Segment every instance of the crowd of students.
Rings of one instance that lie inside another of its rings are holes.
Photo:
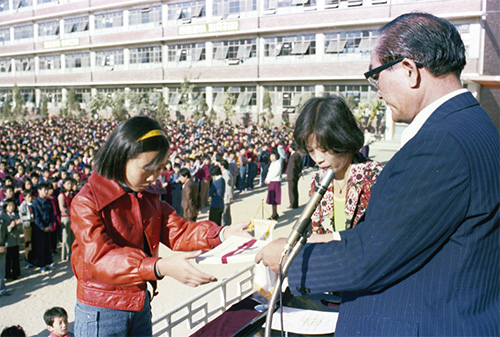
[[[73,197],[85,183],[92,170],[92,162],[94,155],[118,123],[106,121],[79,121],[59,119],[39,121],[4,123],[0,129],[0,284],[0,295],[8,295],[4,279],[14,280],[21,277],[20,260],[21,243],[24,247],[24,259],[28,267],[39,267],[41,272],[51,271],[53,262],[52,255],[58,253],[63,261],[70,258],[73,236],[70,227],[70,205]],[[186,214],[193,221],[203,208],[210,206],[209,218],[220,225],[228,225],[231,221],[229,206],[234,199],[233,186],[243,194],[253,190],[257,182],[264,185],[273,153],[278,158],[283,171],[291,142],[290,133],[276,128],[264,128],[255,125],[242,127],[227,123],[212,125],[205,123],[165,122],[164,128],[171,144],[170,159],[156,186],[164,190],[163,199],[169,202],[180,215]],[[182,208],[183,190],[187,180],[193,180],[196,194]],[[226,185],[217,182],[222,177]],[[277,190],[273,183],[273,193]],[[276,203],[276,197],[271,200]]]

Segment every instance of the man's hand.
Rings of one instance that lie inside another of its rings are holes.
[[[205,273],[197,269],[190,264],[189,260],[198,256],[203,252],[199,251],[194,251],[192,252],[182,252],[166,258],[162,258],[157,261],[157,265],[160,275],[172,277],[182,283],[194,287],[211,282],[218,281],[214,276]]]
[[[245,222],[243,223],[231,224],[230,226],[226,227],[226,228],[223,234],[225,239],[229,238],[229,237],[234,235],[242,237],[251,239],[252,235],[246,231],[247,228],[250,224],[250,222]]]
[[[285,246],[287,242],[287,238],[280,238],[275,240],[274,240],[263,248],[255,257],[255,261],[257,264],[261,262],[275,272],[279,274],[279,261]]]

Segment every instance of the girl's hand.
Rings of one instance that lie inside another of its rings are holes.
[[[229,238],[229,237],[234,235],[250,239],[253,238],[251,234],[247,232],[246,228],[250,225],[250,221],[247,222],[234,224],[226,227],[223,234],[225,239]]]
[[[198,256],[203,252],[199,251],[195,251],[191,252],[182,252],[166,258],[162,258],[157,261],[158,272],[163,276],[170,276],[182,283],[194,287],[211,282],[218,281],[214,276],[205,273],[197,269],[190,264],[189,260]]]

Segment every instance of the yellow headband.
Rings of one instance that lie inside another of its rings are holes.
[[[136,142],[138,142],[152,137],[159,136],[163,136],[165,137],[164,133],[160,130],[158,129],[154,129],[145,134],[136,140]]]

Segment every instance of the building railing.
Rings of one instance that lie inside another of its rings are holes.
[[[194,332],[234,304],[240,301],[252,293],[253,293],[254,266],[252,263],[250,266],[217,283],[200,293],[177,306],[168,312],[153,320],[153,329],[155,337],[162,336],[172,337],[173,336],[188,335]]]

